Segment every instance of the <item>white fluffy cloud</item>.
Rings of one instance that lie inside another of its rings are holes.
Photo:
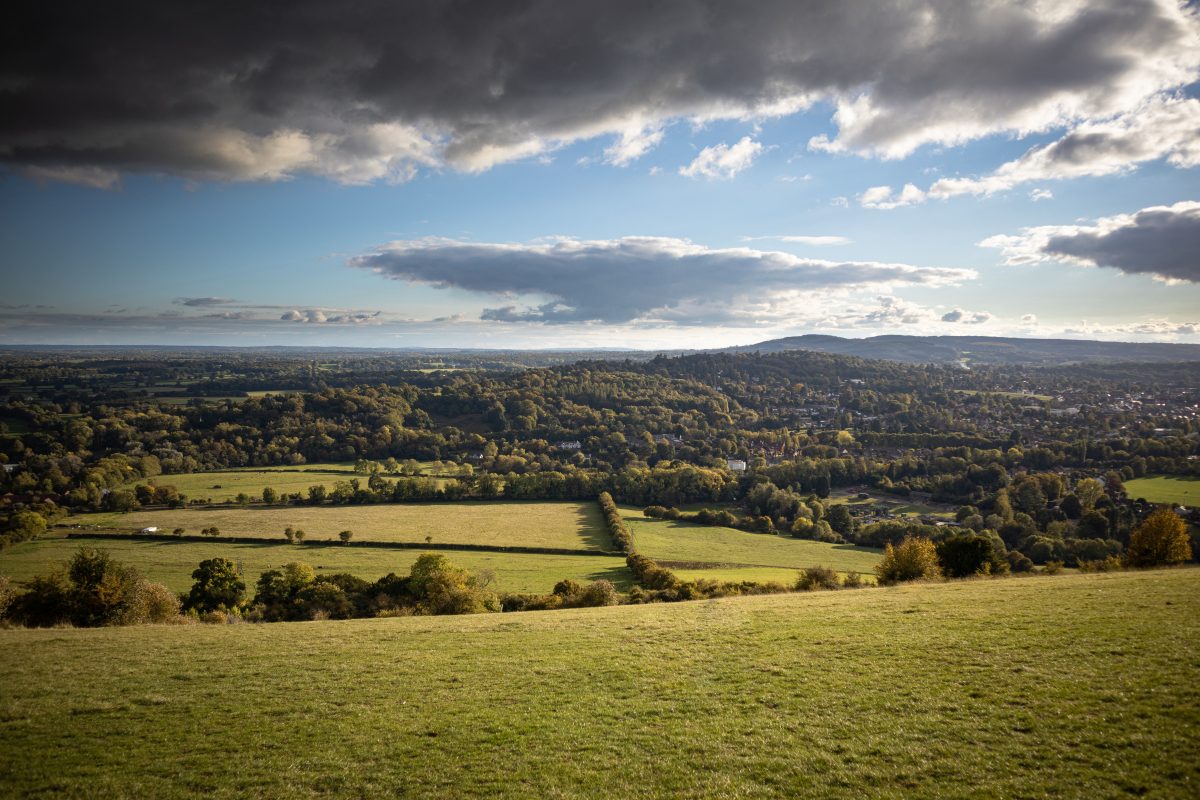
[[[292,309],[283,313],[280,317],[280,321],[307,323],[311,324],[358,325],[376,323],[380,321],[381,312],[344,312],[327,314],[321,309]]]
[[[690,164],[680,168],[679,173],[687,177],[703,177],[709,179],[731,179],[740,172],[750,167],[764,147],[747,135],[731,146],[724,143],[704,148]]]
[[[585,241],[563,238],[524,244],[478,243],[439,239],[394,242],[350,261],[351,266],[372,270],[386,277],[441,288],[457,288],[513,300],[511,304],[485,310],[483,318],[504,321],[624,323],[652,319],[688,324],[774,320],[795,317],[819,295],[903,285],[942,286],[960,283],[976,276],[971,270],[917,267],[903,264],[871,262],[840,262],[804,258],[788,253],[747,248],[712,249],[681,239],[657,237],[628,237],[614,240]],[[516,300],[524,299],[528,304],[518,308]]]
[[[1200,202],[1186,201],[1169,206],[1149,207],[1133,213],[1098,219],[1093,225],[1063,225],[1026,228],[1016,235],[996,235],[981,241],[979,246],[1001,249],[1007,264],[1028,264],[1057,261],[1117,269],[1128,274],[1146,274],[1171,281],[1200,282]]]
[[[877,186],[869,188],[859,196],[860,205],[866,208],[886,210],[916,204],[924,201],[925,193],[913,184],[909,183],[905,185],[899,193],[894,193],[892,188],[887,186]]]

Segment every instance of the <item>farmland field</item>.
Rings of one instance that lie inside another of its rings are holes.
[[[638,797],[747,798],[1195,796],[1200,776],[1200,569],[983,580],[894,588],[538,613],[227,626],[142,627],[92,630],[0,630],[0,769],[6,793],[16,796],[193,797]]]
[[[706,563],[723,565],[718,568],[693,569],[683,566],[671,568],[686,578],[704,577],[719,580],[737,580],[752,579],[794,581],[797,570],[817,565],[826,566],[840,572],[854,571],[870,574],[880,557],[881,551],[847,545],[837,545],[770,534],[751,533],[729,528],[704,526],[690,523],[644,518],[640,512],[626,507],[622,511],[638,551],[654,559],[666,562]],[[748,566],[759,578],[748,578]]]
[[[1196,507],[1200,507],[1200,478],[1165,475],[1135,479],[1125,482],[1125,488],[1129,498],[1143,498],[1154,503],[1166,503]]]
[[[234,500],[240,492],[254,499],[260,499],[263,488],[270,487],[281,495],[295,493],[306,495],[309,487],[320,484],[330,491],[336,482],[358,478],[365,486],[368,476],[354,473],[353,464],[339,463],[315,463],[296,466],[247,468],[195,473],[162,475],[147,481],[130,482],[123,487],[129,489],[139,483],[174,486],[190,499],[210,500],[217,503]]]
[[[422,550],[301,546],[182,541],[46,539],[18,544],[0,552],[0,573],[20,582],[47,573],[71,557],[83,545],[107,551],[117,560],[135,567],[150,580],[163,583],[176,592],[186,591],[192,584],[191,573],[203,559],[221,556],[241,565],[251,597],[254,583],[262,572],[296,561],[312,564],[319,574],[347,572],[371,581],[392,572],[405,575]],[[495,573],[495,588],[500,592],[547,593],[564,577],[584,582],[603,578],[612,581],[620,591],[628,591],[631,579],[622,557],[549,555],[429,550],[444,554],[452,563],[472,571],[491,570]]]
[[[417,503],[335,506],[262,506],[219,508],[197,508],[76,515],[69,522],[89,528],[141,529],[155,526],[168,533],[178,526],[193,535],[213,525],[225,536],[251,536],[282,539],[285,527],[304,529],[308,539],[336,539],[340,531],[350,529],[356,541],[426,542],[428,536],[436,544],[446,543],[607,550],[613,545],[595,502],[472,502],[454,503]]]

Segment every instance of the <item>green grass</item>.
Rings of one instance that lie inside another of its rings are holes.
[[[68,522],[90,528],[141,529],[153,526],[168,534],[178,527],[195,536],[204,528],[216,526],[223,536],[251,536],[284,539],[283,530],[288,527],[303,529],[308,539],[336,539],[340,531],[350,529],[356,541],[424,542],[431,536],[433,543],[474,544],[604,550],[612,549],[611,540],[595,502],[473,502],[454,503],[412,503],[345,506],[302,506],[198,508],[76,515]]]
[[[1020,399],[1024,398],[1047,402],[1053,399],[1050,395],[1045,395],[1033,394],[1022,392],[1000,391],[983,391],[977,390],[955,389],[956,392],[967,395],[994,395],[1012,399]]]
[[[70,558],[83,545],[107,551],[117,560],[135,567],[143,574],[177,592],[188,590],[192,584],[191,573],[204,558],[222,557],[241,563],[247,584],[251,587],[261,573],[295,560],[313,565],[319,574],[347,572],[372,581],[393,571],[404,576],[423,551],[415,550],[241,544],[214,542],[166,542],[139,540],[105,540],[47,539],[19,544],[0,552],[0,573],[22,582],[36,575],[45,575]],[[603,578],[611,581],[622,591],[628,591],[631,579],[622,557],[544,555],[430,550],[444,554],[452,563],[473,571],[493,570],[497,591],[520,593],[547,593],[564,577],[586,582]]]
[[[1166,503],[1196,507],[1200,507],[1200,477],[1168,476],[1163,475],[1130,480],[1124,483],[1128,498],[1143,498],[1154,503]]]
[[[847,545],[837,545],[770,534],[756,534],[733,529],[646,518],[630,509],[622,510],[638,551],[656,560],[671,562],[720,564],[725,568],[711,569],[671,568],[689,577],[705,577],[721,580],[742,580],[746,567],[775,568],[766,572],[754,571],[770,580],[794,581],[796,570],[819,565],[829,567],[839,572],[856,571],[869,574],[881,556],[880,551]]]
[[[130,482],[123,487],[129,489],[140,483],[174,486],[190,499],[210,500],[217,503],[235,500],[239,492],[260,500],[264,487],[271,487],[281,495],[296,493],[306,496],[310,486],[321,485],[332,491],[335,482],[357,478],[365,487],[369,476],[354,473],[353,464],[343,463],[314,463],[296,466],[245,468],[209,472],[162,475],[147,481],[143,480]],[[428,473],[428,465],[423,465],[424,472]]]
[[[538,613],[230,626],[147,627],[99,630],[0,631],[0,773],[7,796],[139,798],[349,797],[632,798],[1091,797],[1195,797],[1200,779],[1200,569],[1075,575]]]

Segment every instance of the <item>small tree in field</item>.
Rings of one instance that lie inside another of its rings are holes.
[[[1182,563],[1191,557],[1191,548],[1186,526],[1182,519],[1168,508],[1163,507],[1155,511],[1132,532],[1126,556],[1127,563],[1131,566],[1144,567]]]
[[[214,558],[202,561],[192,575],[195,582],[187,598],[186,605],[199,611],[211,611],[221,607],[232,609],[240,603],[245,591],[245,584],[238,575],[234,563],[224,558]]]
[[[882,561],[874,568],[880,584],[889,585],[901,582],[925,579],[935,579],[941,576],[936,547],[930,540],[919,537],[907,537],[898,545],[887,544]]]
[[[353,532],[350,530],[344,530],[339,533],[339,538],[341,542],[346,543],[350,541],[353,536]]]
[[[271,487],[265,487],[262,491],[262,499],[265,504],[274,504],[278,498],[278,493]]]
[[[295,530],[290,526],[285,528],[284,535],[289,544],[294,543],[295,539]]]
[[[293,532],[295,543],[299,544],[303,542],[305,537],[305,532],[301,529],[297,529]]]

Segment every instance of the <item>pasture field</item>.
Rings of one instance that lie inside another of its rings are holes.
[[[70,522],[88,529],[141,529],[154,526],[169,534],[178,526],[193,535],[215,525],[223,536],[251,536],[284,540],[283,530],[288,526],[305,530],[306,539],[336,539],[340,530],[352,530],[355,541],[425,542],[429,536],[434,544],[444,543],[611,550],[612,541],[595,502],[512,501],[494,502],[471,501],[456,503],[403,503],[341,506],[260,506],[217,508],[187,508],[116,513],[83,514],[70,517]]]
[[[1200,478],[1193,477],[1161,475],[1130,480],[1124,483],[1128,498],[1143,498],[1154,503],[1167,503],[1195,507],[1200,507]]]
[[[781,580],[787,583],[794,582],[797,570],[818,565],[829,567],[839,572],[855,571],[870,575],[881,556],[881,551],[848,545],[836,545],[772,534],[749,533],[735,529],[647,518],[638,510],[626,507],[621,511],[639,552],[656,560],[665,562],[682,577],[694,578],[703,577],[719,580],[744,580],[750,567],[765,580]],[[713,568],[694,568],[684,565],[695,563],[721,565]]]
[[[304,562],[313,565],[319,575],[346,572],[371,581],[392,572],[405,576],[422,551],[376,548],[233,543],[184,541],[45,539],[18,544],[0,552],[0,573],[20,582],[47,573],[68,560],[82,546],[108,551],[117,560],[135,567],[150,580],[162,583],[178,593],[191,589],[191,573],[203,559],[222,557],[241,564],[249,595],[253,597],[253,585],[261,573],[290,562]],[[632,579],[621,557],[495,553],[470,551],[432,551],[445,555],[452,563],[473,571],[490,570],[495,573],[495,589],[503,593],[549,593],[557,582],[567,577],[586,582],[603,578],[612,581],[620,591],[629,591]]]
[[[208,472],[171,474],[128,483],[122,488],[131,489],[138,484],[172,485],[189,498],[221,503],[235,500],[239,493],[245,493],[255,500],[261,500],[262,490],[269,486],[281,495],[295,493],[306,495],[310,486],[321,485],[332,491],[335,482],[358,478],[364,487],[369,477],[355,473],[351,463],[314,463],[294,466],[243,468]],[[423,473],[427,472],[429,465],[424,465]]]
[[[993,395],[1003,397],[1010,399],[1026,399],[1037,400],[1043,402],[1047,402],[1054,399],[1048,395],[1033,394],[1026,392],[1000,391],[986,391],[962,389],[955,389],[954,391],[968,396],[979,395]]]
[[[226,626],[156,626],[91,630],[0,630],[0,775],[10,796],[139,798],[350,797],[791,798],[934,797],[1195,797],[1200,775],[1200,569],[981,580],[894,588],[546,612]]]

